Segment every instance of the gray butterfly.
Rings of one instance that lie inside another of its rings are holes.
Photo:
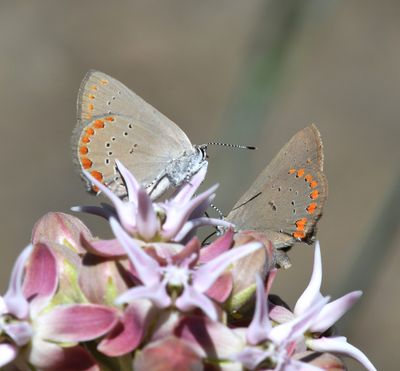
[[[188,180],[203,167],[208,165],[206,158],[206,145],[192,145],[185,133],[174,123],[117,80],[99,71],[89,71],[82,81],[77,101],[78,116],[72,139],[74,161],[77,165],[80,172],[85,170],[112,189],[118,196],[124,197],[127,193],[122,179],[116,168],[115,159],[120,160],[127,168],[131,170],[138,181],[147,188],[152,198],[156,199],[163,195],[170,189],[176,188]],[[88,191],[97,192],[97,187],[93,187],[83,176],[86,182]]]
[[[291,264],[283,252],[297,241],[311,243],[314,239],[316,224],[322,215],[322,211],[327,195],[327,181],[323,171],[323,148],[320,134],[315,125],[311,125],[296,133],[263,171],[235,205],[226,218],[226,220],[236,225],[237,230],[253,230],[262,233],[265,238],[273,243],[277,252],[276,263],[281,266],[287,266]]]

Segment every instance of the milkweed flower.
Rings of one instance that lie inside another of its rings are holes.
[[[332,336],[330,328],[361,296],[361,291],[355,291],[331,302],[320,293],[322,274],[320,247],[316,244],[313,270],[310,282],[292,310],[269,293],[278,271],[274,266],[276,251],[263,233],[254,231],[235,232],[230,223],[202,216],[215,195],[216,186],[194,196],[204,177],[206,169],[202,169],[169,199],[154,203],[133,176],[120,162],[116,163],[125,182],[129,197],[125,200],[118,199],[107,187],[85,174],[114,205],[108,205],[74,208],[100,215],[108,219],[114,238],[108,241],[94,236],[78,218],[64,213],[48,213],[37,222],[32,232],[32,242],[17,259],[6,294],[0,298],[0,367],[9,365],[20,371],[31,369],[42,371],[64,370],[97,371],[108,369],[144,371],[163,369],[162,371],[219,369],[223,371],[272,370],[345,370],[345,364],[336,355],[352,356],[371,371],[376,369],[365,355],[341,336]],[[209,244],[201,244],[195,232],[201,225],[222,227],[224,233]]]
[[[202,225],[221,226],[228,227],[232,225],[220,219],[201,217],[190,218],[195,215],[197,210],[205,210],[215,195],[216,185],[196,197],[192,197],[204,179],[206,172],[205,166],[170,199],[163,202],[153,203],[144,188],[140,186],[134,177],[120,162],[116,161],[119,170],[125,182],[128,196],[127,200],[122,200],[103,184],[86,172],[84,174],[100,191],[112,201],[114,208],[107,205],[100,207],[74,207],[74,211],[83,211],[99,215],[108,218],[117,218],[126,231],[136,238],[146,241],[181,241],[194,229]]]

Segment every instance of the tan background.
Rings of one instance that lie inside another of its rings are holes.
[[[1,253],[0,288],[4,291],[14,258],[29,241],[31,228],[38,217],[50,210],[68,211],[70,205],[93,204],[98,201],[86,195],[72,165],[70,150],[70,136],[75,119],[75,102],[80,80],[89,68],[99,69],[121,80],[181,126],[196,144],[215,140],[259,146],[258,152],[211,149],[208,184],[221,182],[216,204],[226,212],[277,151],[297,130],[314,121],[319,126],[325,145],[325,166],[330,188],[330,195],[319,230],[324,266],[324,292],[337,296],[357,288],[365,290],[362,300],[342,322],[341,331],[373,361],[379,370],[397,370],[400,363],[398,348],[400,298],[399,294],[400,242],[399,220],[400,160],[400,2],[392,0],[308,1],[255,0],[185,1],[181,0],[147,1],[4,1],[0,2],[0,149],[1,186],[0,201],[2,216],[0,225]],[[309,279],[313,249],[300,246],[291,255],[295,267],[279,275],[274,290],[293,304]],[[110,234],[106,224],[98,224],[93,216],[84,219],[101,237]],[[349,369],[360,370],[356,364],[349,362]]]

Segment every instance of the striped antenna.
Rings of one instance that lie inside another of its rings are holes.
[[[206,144],[207,146],[211,145],[222,146],[233,148],[246,149],[254,150],[258,149],[254,146],[246,146],[242,145],[230,144],[218,142],[210,142]]]

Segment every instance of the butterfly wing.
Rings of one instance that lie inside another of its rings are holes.
[[[274,244],[275,248],[290,246],[296,241],[311,242],[314,236],[316,224],[322,214],[322,210],[327,196],[327,181],[323,171],[323,158],[322,143],[319,132],[315,125],[310,125],[297,133],[280,151],[267,167],[259,175],[251,186],[239,200],[225,219],[233,223],[240,229],[246,229],[259,231],[265,233]]]
[[[174,123],[117,80],[99,71],[89,71],[82,81],[77,101],[78,118],[72,139],[74,160],[80,171],[83,169],[91,172],[95,177],[109,185],[112,181],[114,190],[123,189],[123,184],[115,168],[114,159],[119,159],[128,167],[142,184],[147,184],[156,178],[169,162],[177,158],[185,151],[193,151],[193,147],[185,133]]]

